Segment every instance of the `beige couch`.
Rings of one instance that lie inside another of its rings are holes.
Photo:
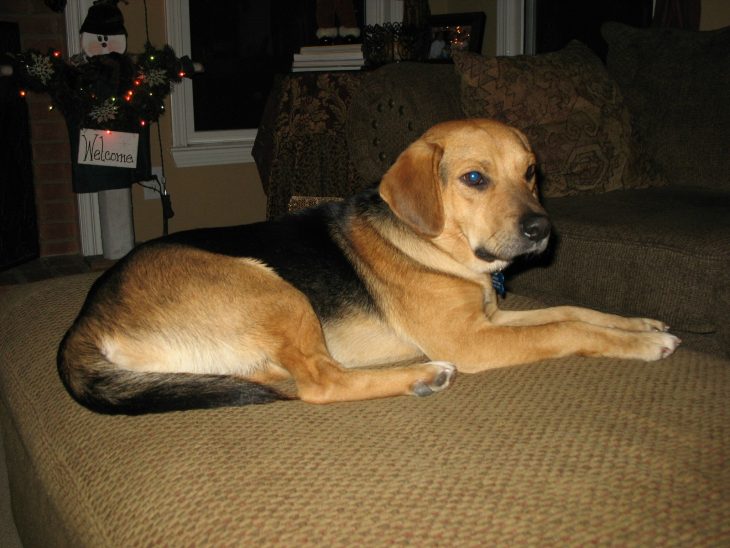
[[[668,359],[654,363],[578,358],[557,360],[460,377],[449,391],[426,399],[407,398],[318,406],[298,402],[133,417],[96,415],[74,402],[63,389],[54,367],[58,342],[79,309],[95,274],[88,274],[15,287],[0,295],[0,408],[15,519],[24,546],[50,547],[329,545],[366,546],[396,545],[445,546],[632,544],[726,545],[730,539],[730,361],[681,348]],[[509,306],[531,306],[528,300],[510,295]]]

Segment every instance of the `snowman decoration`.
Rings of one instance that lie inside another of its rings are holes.
[[[87,72],[94,75],[93,80],[81,82],[99,97],[119,96],[123,91],[121,82],[129,81],[135,74],[134,61],[126,54],[127,46],[127,32],[124,26],[123,16],[116,4],[116,0],[97,0],[89,9],[80,29],[80,38],[82,53],[74,57],[72,61],[77,65],[90,64],[95,70]]]
[[[127,33],[124,26],[123,17],[116,5],[108,2],[97,2],[90,7],[86,17],[80,29],[81,48],[86,58],[115,53],[119,55],[126,53],[127,47]]]
[[[80,29],[81,52],[64,61],[60,50],[50,50],[46,55],[32,49],[9,56],[10,64],[0,64],[0,76],[17,75],[21,85],[20,94],[24,98],[27,90],[49,94],[54,103],[65,117],[71,142],[72,176],[73,190],[78,193],[98,193],[103,249],[105,258],[115,259],[125,255],[134,245],[134,240],[130,185],[150,178],[149,124],[158,120],[164,109],[163,101],[171,90],[171,85],[196,72],[202,72],[203,67],[186,56],[178,58],[168,44],[159,49],[146,42],[142,55],[127,54],[127,36],[122,13],[117,6],[119,0],[96,0],[89,9]],[[167,221],[173,214],[163,178],[158,184],[163,207],[163,231],[167,231]]]
[[[124,26],[123,16],[114,0],[97,0],[89,9],[86,17],[80,29],[80,37],[82,53],[77,62],[97,64],[99,77],[93,82],[87,82],[101,96],[109,96],[118,95],[120,83],[134,73],[133,61],[126,55],[127,45],[127,32]],[[114,260],[126,255],[134,246],[134,235],[131,190],[127,188],[100,190],[98,196],[103,252],[105,258]]]

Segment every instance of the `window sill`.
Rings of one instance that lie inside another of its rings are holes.
[[[253,140],[247,140],[243,141],[230,143],[210,143],[182,146],[173,146],[171,150],[173,158],[177,167],[187,167],[217,165],[245,163],[251,163],[254,161],[251,153],[253,146]]]

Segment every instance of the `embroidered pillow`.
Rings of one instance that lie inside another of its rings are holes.
[[[528,136],[539,161],[541,191],[545,196],[554,197],[585,193],[600,193],[619,189],[647,187],[663,184],[663,179],[654,166],[638,153],[633,144],[629,114],[618,88],[610,78],[598,57],[588,48],[579,42],[571,42],[562,51],[532,56],[500,57],[485,57],[469,52],[454,53],[453,58],[461,80],[462,107],[467,116],[493,118],[519,128]]]

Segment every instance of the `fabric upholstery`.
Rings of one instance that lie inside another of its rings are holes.
[[[470,52],[455,53],[453,58],[462,80],[462,106],[467,116],[494,118],[519,128],[526,133],[538,157],[541,190],[544,196],[562,196],[583,193],[600,193],[615,190],[659,185],[664,181],[649,160],[634,153],[629,114],[618,88],[609,77],[599,58],[586,46],[578,42],[571,42],[562,51],[532,56],[486,57]]]
[[[273,217],[286,213],[291,195],[331,196],[345,196],[369,185],[356,171],[351,161],[347,142],[343,138],[352,96],[361,84],[362,72],[340,72],[335,73],[303,73],[286,76],[275,87],[267,104],[252,152],[260,171],[263,188],[267,196],[267,217]]]
[[[267,197],[267,216],[271,218],[286,213],[291,196],[344,197],[356,191],[377,183],[398,154],[430,126],[439,121],[464,117],[459,102],[458,80],[451,66],[398,63],[372,71],[332,73],[299,73],[286,76],[277,83],[266,107],[252,152],[260,172],[263,187]],[[439,89],[439,101],[430,100],[434,89]]]
[[[458,89],[458,78],[452,65],[436,64],[425,70],[423,63],[400,63],[385,66],[364,76],[362,84],[354,94],[348,115],[347,138],[352,161],[363,178],[374,183],[379,181],[401,152],[429,128],[439,122],[463,118]]]
[[[94,275],[83,275],[15,288],[0,299],[0,396],[9,460],[14,508],[24,510],[18,529],[27,546],[105,546],[404,545],[649,545],[653,544],[720,545],[730,542],[730,406],[730,362],[680,348],[670,359],[652,363],[614,360],[570,358],[458,377],[450,390],[427,399],[403,398],[319,406],[290,402],[261,406],[134,417],[96,415],[78,405],[65,393],[55,370],[55,353],[61,337],[80,307]],[[511,306],[535,306],[512,294],[505,302]]]
[[[305,196],[304,196],[292,196],[288,205],[288,212],[296,212],[308,208],[315,207],[328,202],[342,200],[342,198],[336,197]]]
[[[694,185],[727,190],[730,183],[730,164],[727,160],[730,141],[730,27],[713,31],[686,31],[675,29],[637,29],[617,23],[608,23],[601,29],[608,44],[607,68],[620,87],[633,117],[642,148],[657,162],[671,183],[683,185]]]
[[[508,288],[549,300],[569,295],[571,300],[586,306],[619,313],[655,317],[666,322],[675,329],[698,334],[714,334],[726,354],[730,356],[730,217],[730,194],[682,187],[659,188],[545,200],[545,206],[553,221],[555,240],[552,251],[525,270],[508,277]],[[712,347],[701,347],[705,350],[716,350]]]

